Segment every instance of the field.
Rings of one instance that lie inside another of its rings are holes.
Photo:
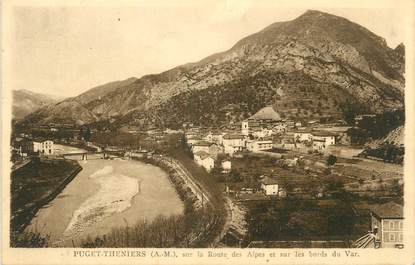
[[[22,167],[12,172],[11,177],[11,230],[15,232],[21,232],[36,213],[39,208],[43,206],[55,197],[73,178],[81,168],[77,162],[60,159],[47,160],[43,160],[33,161]]]
[[[363,222],[364,226],[360,225],[360,220],[353,212],[351,206],[347,203],[340,200],[333,199],[325,200],[287,200],[272,201],[250,202],[245,203],[249,209],[247,218],[249,235],[251,241],[297,241],[317,240],[328,241],[339,240],[347,243],[351,240],[355,240],[369,229],[369,222]]]

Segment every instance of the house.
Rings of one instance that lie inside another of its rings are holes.
[[[289,128],[294,128],[295,124],[295,122],[291,120],[287,120],[285,123],[288,129]]]
[[[335,145],[336,141],[336,135],[330,132],[320,131],[322,132],[312,132],[313,149],[317,150],[321,150],[326,148],[327,146],[331,145]]]
[[[297,127],[297,128],[302,126],[302,123],[300,121],[296,121],[298,122],[295,122],[294,126]]]
[[[223,160],[221,164],[223,171],[223,172],[227,173],[231,171],[232,165],[231,161],[229,160]]]
[[[317,120],[310,120],[309,122],[308,120],[308,125],[311,126],[313,126],[319,124],[319,121]]]
[[[224,152],[227,154],[233,155],[235,152],[242,151],[245,147],[245,138],[243,135],[231,134],[227,134],[223,136],[223,140]]]
[[[209,142],[215,143],[219,145],[222,145],[222,140],[223,134],[220,132],[216,131],[212,132],[211,131],[204,137],[204,141],[205,140]]]
[[[30,154],[35,153],[49,155],[54,153],[54,142],[50,140],[44,139],[38,139],[34,140],[28,140],[23,143],[22,144],[22,153]]]
[[[208,153],[215,158],[216,158],[218,154],[223,153],[223,148],[217,144],[214,143],[209,146],[209,148]]]
[[[36,144],[39,146],[37,148],[38,152],[42,154],[53,154],[54,150],[54,142],[50,140],[42,140]],[[34,143],[36,143],[35,141]],[[36,150],[35,151],[36,153]]]
[[[215,161],[215,159],[210,155],[206,152],[202,151],[197,151],[199,152],[194,153],[194,161],[199,165],[206,169],[206,171],[210,172],[214,167]]]
[[[295,144],[293,136],[293,134],[285,134],[280,138],[281,144],[278,145],[278,147],[286,149],[294,149],[296,147]]]
[[[278,195],[279,189],[278,181],[275,179],[267,177],[264,177],[261,181],[261,188],[267,196],[272,195]]]
[[[273,129],[274,133],[275,134],[279,134],[284,133],[287,129],[287,125],[284,123],[277,123],[279,124],[275,125]]]
[[[197,138],[201,138],[199,134],[199,133],[191,131],[185,133],[185,137],[186,139]]]
[[[356,125],[360,123],[363,119],[368,118],[373,118],[377,116],[373,114],[363,114],[361,115],[357,115],[354,119]]]
[[[294,141],[297,142],[312,142],[313,138],[313,135],[311,131],[303,130],[305,131],[298,131],[294,132]]]
[[[192,144],[192,152],[195,153],[201,151],[205,151],[203,152],[209,153],[209,149],[212,144],[213,146],[213,143],[206,141],[202,141],[204,140],[200,141],[199,141]]]
[[[203,141],[199,136],[191,136],[187,138],[186,139],[187,145],[190,147],[194,144],[198,142]]]
[[[383,248],[399,247],[399,248],[403,247],[403,224],[404,220],[403,215],[403,206],[393,202],[387,202],[389,203],[382,204],[372,208],[370,212],[371,220],[371,225],[372,231],[375,236],[375,246],[377,242],[377,245]]]
[[[252,135],[256,138],[260,138],[269,137],[273,135],[274,131],[270,128],[271,129],[261,127],[257,129],[252,132]]]
[[[268,124],[269,125],[276,125],[279,121],[280,123],[281,119],[280,115],[276,112],[272,106],[268,106],[261,109],[253,115],[246,120],[242,121],[241,124],[241,134],[247,136],[254,131],[255,128],[259,128],[261,127],[266,128]]]
[[[265,140],[261,141],[255,140],[250,140],[252,141],[248,141],[246,145],[247,145],[247,149],[252,152],[256,152],[265,150],[269,150],[273,148],[273,142],[270,140]]]

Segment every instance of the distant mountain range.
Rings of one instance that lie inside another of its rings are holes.
[[[14,90],[12,93],[13,98],[12,111],[12,115],[14,119],[18,120],[22,119],[29,114],[34,112],[42,107],[52,104],[56,103],[63,98],[55,96],[37,93],[27,90],[23,89],[21,90]]]
[[[244,38],[227,51],[212,55],[198,62],[182,65],[165,72],[111,83],[90,90],[78,96],[40,109],[25,118],[24,124],[61,123],[85,124],[107,122],[117,126],[127,125],[154,126],[176,128],[185,122],[203,125],[214,125],[227,124],[245,119],[265,106],[272,105],[283,118],[303,118],[307,119],[329,116],[341,117],[342,111],[351,106],[365,113],[377,113],[404,106],[404,90],[405,48],[402,43],[394,49],[388,47],[385,40],[363,27],[344,18],[317,11],[308,11],[299,17],[291,21],[275,23],[258,32]]]

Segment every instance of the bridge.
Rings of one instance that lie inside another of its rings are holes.
[[[74,151],[76,152],[71,152],[60,154],[65,158],[81,156],[81,160],[88,160],[88,156],[90,156],[102,154],[101,158],[105,159],[111,157],[109,156],[114,156],[119,157],[124,156],[118,152],[106,151]]]

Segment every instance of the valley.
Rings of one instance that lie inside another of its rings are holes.
[[[24,240],[24,233],[28,233],[48,246],[69,247],[185,247],[310,248],[403,248],[403,200],[405,149],[403,138],[405,127],[405,46],[389,47],[384,39],[350,20],[323,12],[310,10],[293,20],[275,23],[238,41],[228,50],[207,57],[197,62],[181,65],[164,72],[112,82],[95,87],[77,96],[43,104],[12,124],[11,159],[16,173],[26,169],[38,161],[58,161],[78,164],[84,169],[42,209],[38,209],[25,219],[29,230],[20,229],[23,239],[19,246],[30,246],[30,240]],[[37,225],[47,226],[51,235],[33,232]],[[13,184],[13,190],[23,199],[21,184]],[[26,186],[38,187],[34,176]],[[70,154],[61,151],[75,148],[78,153]],[[393,222],[392,228],[381,226],[382,222]],[[221,256],[222,252],[211,252],[211,256]],[[320,252],[309,252],[311,256],[320,256]]]

